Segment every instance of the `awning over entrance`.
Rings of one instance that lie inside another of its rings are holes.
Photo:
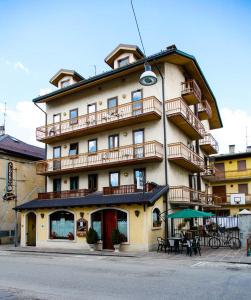
[[[179,211],[175,213],[168,215],[167,217],[172,219],[179,218],[185,218],[183,219],[190,218],[205,218],[214,216],[214,214],[200,211],[196,210],[189,209],[186,209]]]

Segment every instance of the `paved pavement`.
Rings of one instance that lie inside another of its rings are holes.
[[[53,299],[73,299],[86,299],[90,300],[123,299],[145,300],[152,299],[173,299],[177,300],[181,299],[192,300],[200,299],[207,300],[211,299],[232,300],[249,299],[251,294],[251,265],[245,264],[232,264],[221,262],[196,261],[187,259],[166,259],[166,257],[155,259],[149,256],[133,257],[126,257],[59,254],[0,251],[0,299]]]

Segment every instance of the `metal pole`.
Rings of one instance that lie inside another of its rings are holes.
[[[16,248],[18,245],[18,213],[16,209],[17,205],[17,168],[13,169],[15,170],[15,231],[14,244]]]

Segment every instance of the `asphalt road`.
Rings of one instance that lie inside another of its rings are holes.
[[[19,299],[118,299],[159,299],[183,299],[190,300],[201,299],[205,300],[210,299],[230,300],[251,299],[251,265],[238,265],[234,264],[191,261],[179,261],[148,257],[138,258],[105,257],[93,256],[49,255],[0,252],[0,299],[14,300]]]

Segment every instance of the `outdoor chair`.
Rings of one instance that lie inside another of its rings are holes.
[[[162,251],[165,244],[164,241],[164,239],[160,237],[157,237],[157,241],[158,245],[157,252]]]
[[[201,253],[200,240],[198,236],[194,236],[196,237],[194,238],[192,247],[195,254],[199,253],[200,257],[201,255]]]
[[[193,252],[192,245],[192,240],[187,240],[187,255],[193,256],[192,255],[192,250]]]

